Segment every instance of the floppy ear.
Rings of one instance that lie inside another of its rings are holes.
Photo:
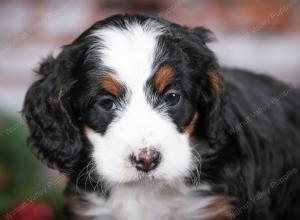
[[[223,105],[224,103],[224,88],[223,79],[220,73],[220,68],[214,54],[205,44],[215,40],[215,36],[210,30],[203,27],[197,27],[190,29],[190,33],[195,37],[192,39],[198,40],[203,43],[205,48],[209,51],[208,55],[212,61],[208,66],[205,74],[208,80],[208,88],[209,103],[207,107],[207,112],[205,122],[206,126],[205,130],[207,139],[210,147],[216,150],[223,146],[224,146],[227,137],[225,133],[226,128],[225,122],[223,117],[224,113]]]
[[[75,166],[79,159],[80,152],[82,148],[80,132],[72,115],[68,108],[68,94],[73,82],[71,81],[69,77],[71,70],[73,64],[70,57],[65,49],[56,59],[50,56],[42,62],[37,72],[41,78],[30,87],[26,95],[23,108],[23,114],[25,117],[29,130],[29,137],[28,142],[30,147],[36,156],[50,167],[55,168],[65,173],[70,172]]]
[[[209,92],[212,99],[215,103],[219,101],[223,94],[224,90],[223,83],[223,79],[219,72],[219,66],[217,60],[214,55],[212,51],[206,46],[206,43],[209,43],[215,41],[215,37],[212,31],[203,27],[197,27],[195,28],[190,28],[189,33],[194,37],[192,38],[196,41],[202,42],[205,46],[204,47],[210,52],[206,54],[209,55],[212,62],[208,65],[208,68],[206,74],[208,78],[209,86],[210,87]]]

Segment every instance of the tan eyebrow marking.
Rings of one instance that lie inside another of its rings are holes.
[[[162,67],[155,73],[154,84],[155,87],[158,92],[162,93],[164,90],[170,83],[173,78],[173,71],[170,65],[166,65]]]
[[[186,127],[184,130],[184,131],[190,135],[191,135],[194,130],[195,126],[199,116],[198,117],[198,113],[195,113],[191,121]]]
[[[100,83],[103,88],[104,89],[108,92],[117,97],[121,96],[122,91],[122,87],[120,83],[110,75],[109,74],[105,74],[101,76]]]

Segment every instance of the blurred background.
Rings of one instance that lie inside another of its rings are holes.
[[[253,70],[259,73],[266,73],[285,82],[296,85],[300,85],[300,0],[209,0],[205,1],[197,0],[101,0],[44,0],[0,0],[0,219],[10,219],[19,220],[34,219],[41,220],[64,219],[62,214],[63,206],[62,190],[66,180],[55,171],[46,168],[34,158],[26,147],[26,127],[19,113],[21,108],[25,92],[35,78],[33,71],[41,59],[50,53],[57,54],[63,44],[68,44],[87,28],[96,21],[117,13],[144,13],[161,16],[174,22],[190,26],[206,26],[215,33],[217,41],[208,45],[215,52],[221,64],[231,67],[239,67]]]

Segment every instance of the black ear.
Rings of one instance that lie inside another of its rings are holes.
[[[209,43],[214,41],[216,40],[215,36],[212,31],[203,27],[197,27],[195,28],[191,28],[190,31],[192,34],[196,36],[200,39],[205,43]]]
[[[42,62],[37,72],[41,78],[30,87],[26,95],[23,108],[23,114],[29,128],[29,137],[28,142],[30,147],[37,157],[44,162],[50,167],[55,168],[65,173],[70,172],[78,162],[81,149],[82,149],[81,135],[77,125],[68,107],[68,94],[73,82],[70,76],[70,70],[73,64],[70,57],[67,52],[62,52],[57,59],[50,56]]]
[[[174,23],[165,20],[161,21],[167,26],[169,30],[172,35],[177,37],[178,38],[188,38],[196,43],[201,43],[205,44],[213,41],[216,39],[212,31],[204,27],[198,27],[192,28]]]

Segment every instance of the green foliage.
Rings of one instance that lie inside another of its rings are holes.
[[[55,213],[57,219],[64,219],[62,214],[63,208],[62,185],[60,180],[51,180],[51,181],[43,176],[47,168],[41,165],[41,163],[34,158],[26,144],[26,130],[23,122],[9,117],[4,117],[0,115],[0,215],[2,216],[10,212],[18,204],[23,201],[28,201],[37,202],[41,201],[46,203],[52,207]]]

